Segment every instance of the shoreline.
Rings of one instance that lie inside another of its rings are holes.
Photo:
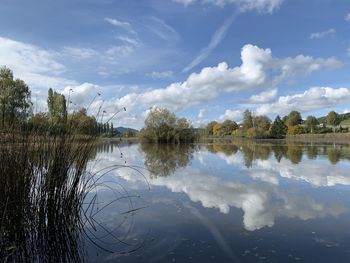
[[[225,143],[233,141],[244,141],[267,142],[290,142],[313,143],[333,143],[350,144],[350,133],[343,134],[339,133],[334,134],[332,133],[325,134],[309,134],[291,135],[287,135],[284,139],[264,138],[256,138],[234,137],[230,136],[222,137],[202,137],[198,139],[195,143],[209,143],[218,142]],[[139,138],[135,137],[126,138],[124,137],[115,137],[111,138],[105,137],[98,137],[96,141],[102,143],[106,142],[115,143],[136,143],[140,142]]]

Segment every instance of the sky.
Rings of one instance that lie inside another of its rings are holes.
[[[273,120],[277,114],[284,115],[293,110],[299,110],[305,119],[308,115],[322,116],[333,110],[341,113],[350,112],[350,2],[342,0],[114,0],[38,0],[32,1],[10,0],[0,0],[0,66],[6,66],[13,70],[15,77],[24,80],[31,88],[34,113],[46,110],[47,90],[51,88],[66,95],[70,102],[68,110],[73,111],[83,107],[88,108],[89,113],[96,115],[100,109],[99,119],[110,120],[114,125],[141,128],[149,110],[155,107],[166,107],[180,117],[187,117],[195,127],[201,127],[212,120],[222,121],[228,118],[239,122],[245,109],[249,109],[256,115],[266,114]]]

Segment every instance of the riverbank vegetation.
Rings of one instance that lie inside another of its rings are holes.
[[[228,119],[222,122],[212,121],[202,128],[193,128],[187,119],[183,118],[177,118],[175,114],[164,108],[155,108],[150,110],[146,118],[144,127],[139,134],[139,138],[143,141],[158,143],[171,143],[192,142],[201,138],[240,138],[259,139],[310,138],[349,138],[349,129],[350,125],[345,124],[350,120],[350,114],[339,114],[333,111],[329,112],[326,117],[317,118],[314,116],[310,115],[305,119],[302,118],[300,112],[296,111],[292,111],[287,115],[283,117],[277,115],[273,122],[269,117],[262,115],[254,115],[251,111],[247,110],[243,113],[242,121],[238,122]]]
[[[0,69],[0,176],[1,180],[0,189],[0,262],[79,262],[84,261],[85,252],[83,247],[85,242],[89,240],[95,245],[103,250],[103,245],[99,239],[94,236],[97,222],[94,217],[100,212],[102,208],[96,208],[97,193],[91,193],[97,186],[102,187],[99,181],[106,172],[105,170],[94,172],[88,170],[88,161],[94,158],[95,141],[105,130],[99,131],[99,112],[94,116],[89,116],[86,109],[75,110],[70,112],[69,108],[70,102],[64,95],[49,89],[47,100],[47,112],[33,113],[30,90],[23,80],[15,79],[11,70],[5,67]],[[126,253],[131,250],[135,250],[138,245],[124,242],[125,236],[117,240],[124,246],[122,252]],[[127,193],[121,197],[122,190],[119,194],[119,199],[127,199],[131,210],[132,203]],[[116,169],[124,165],[113,164],[108,170]]]
[[[333,111],[329,112],[327,116],[320,118],[310,115],[304,120],[303,120],[299,111],[292,111],[287,115],[281,118],[278,114],[273,122],[265,115],[255,116],[251,111],[247,110],[243,113],[242,122],[238,124],[232,120],[226,120],[221,123],[215,121],[209,122],[205,128],[201,130],[201,137],[216,137],[218,138],[227,136],[247,138],[268,139],[280,139],[308,134],[314,137],[346,137],[349,131],[350,125],[345,124],[350,121],[350,114],[339,114]]]
[[[83,114],[84,118],[77,119],[76,113],[68,114],[66,100],[64,96],[50,89],[48,93],[48,112],[32,114],[31,90],[22,80],[14,79],[12,71],[7,68],[0,68],[0,172],[1,176],[0,193],[0,262],[81,262],[82,250],[82,236],[85,222],[81,215],[85,197],[92,185],[90,175],[86,171],[86,166],[96,137],[94,132],[84,132],[84,136],[77,137],[76,128],[83,130],[86,126],[85,120],[93,122],[93,118]]]
[[[143,141],[157,143],[174,143],[193,142],[195,139],[195,135],[194,131],[192,127],[186,118],[178,118],[175,114],[164,108],[160,108],[156,107],[158,108],[151,109],[146,118],[144,128],[142,128],[139,134],[139,138]]]

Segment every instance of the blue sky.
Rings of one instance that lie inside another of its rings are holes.
[[[6,65],[14,71],[15,76],[25,80],[31,88],[35,111],[45,110],[47,89],[51,87],[70,96],[71,110],[91,104],[90,112],[95,114],[101,105],[106,112],[105,121],[124,105],[128,110],[113,119],[113,124],[140,128],[150,107],[167,107],[180,116],[185,116],[196,126],[200,126],[211,120],[233,119],[239,121],[244,110],[248,108],[258,114],[266,114],[273,118],[278,114],[285,114],[292,110],[299,110],[305,118],[309,114],[320,116],[331,110],[342,112],[350,111],[350,76],[349,72],[350,46],[350,2],[339,0],[127,0],[21,1],[16,0],[0,0],[0,65]]]

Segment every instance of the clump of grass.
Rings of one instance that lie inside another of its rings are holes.
[[[107,229],[94,218],[105,208],[116,202],[125,200],[126,209],[121,215],[125,223],[129,217],[131,222],[133,216],[140,208],[134,206],[132,199],[140,197],[130,195],[125,188],[114,190],[117,194],[115,200],[111,200],[106,204],[98,204],[97,194],[93,193],[96,188],[103,186],[102,177],[112,170],[126,167],[139,172],[137,168],[121,164],[114,164],[99,171],[87,171],[87,163],[94,158],[96,135],[78,135],[72,132],[73,128],[68,126],[60,132],[52,135],[41,130],[28,130],[24,126],[0,131],[0,262],[78,262],[85,261],[86,257],[84,241],[89,240],[98,248],[111,253],[127,254],[141,248],[144,244],[136,242],[127,242],[128,235],[119,236],[114,232]],[[115,240],[114,248],[105,249],[103,241],[94,234],[97,225],[106,235]],[[130,233],[132,224],[126,232]]]
[[[11,132],[3,131],[0,138],[0,165],[1,177],[0,192],[0,262],[76,262],[82,260],[81,237],[83,223],[80,215],[90,176],[86,171],[86,166],[95,140],[95,136],[79,137],[79,142],[74,134],[64,133],[54,136],[48,136],[21,129],[12,129]]]

